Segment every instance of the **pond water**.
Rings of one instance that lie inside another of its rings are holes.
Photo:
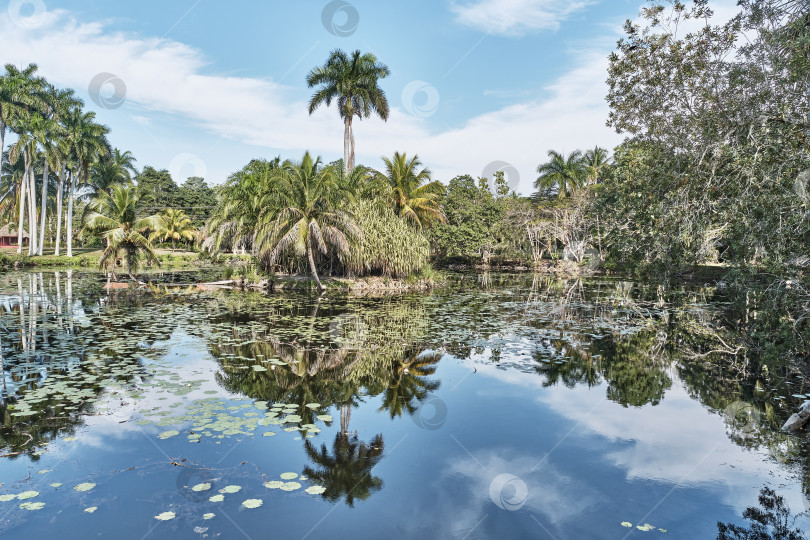
[[[612,280],[560,281],[532,275],[456,275],[450,287],[428,294],[382,297],[283,295],[156,286],[148,290],[105,290],[103,277],[90,273],[8,273],[0,276],[0,324],[2,387],[0,458],[0,534],[5,538],[434,538],[713,538],[719,521],[737,523],[765,485],[777,490],[795,513],[804,512],[809,485],[807,440],[779,432],[779,427],[810,391],[799,376],[769,388],[740,365],[702,353],[708,333],[721,330],[735,315],[716,289],[666,288]],[[197,275],[163,276],[165,282],[193,283]],[[803,516],[796,525],[809,530]]]

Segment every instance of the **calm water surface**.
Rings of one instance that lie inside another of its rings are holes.
[[[743,509],[754,504],[763,485],[774,488],[796,513],[806,510],[808,441],[780,433],[779,426],[810,390],[799,377],[770,389],[739,365],[702,354],[705,335],[735,318],[716,290],[692,288],[666,289],[621,281],[558,281],[532,276],[455,276],[451,288],[429,294],[374,298],[209,291],[159,286],[147,291],[107,291],[98,274],[64,273],[10,273],[0,276],[0,338],[2,345],[2,425],[0,444],[0,534],[4,538],[558,538],[713,538],[717,521],[740,523]],[[194,282],[196,275],[174,275],[163,281]]]

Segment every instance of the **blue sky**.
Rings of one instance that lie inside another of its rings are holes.
[[[445,0],[328,2],[324,0],[215,2],[211,0],[188,0],[123,2],[64,0],[12,0],[0,14],[0,60],[20,65],[37,62],[43,74],[55,85],[75,88],[112,132],[111,143],[135,153],[139,164],[169,169],[179,182],[191,175],[203,175],[210,183],[219,183],[254,157],[300,158],[306,148],[330,161],[342,157],[342,125],[334,108],[307,115],[306,102],[311,93],[304,81],[305,75],[335,48],[372,52],[392,69],[392,75],[381,82],[393,110],[387,123],[372,117],[356,124],[358,162],[379,168],[379,157],[399,151],[418,155],[444,183],[457,174],[479,176],[491,161],[512,163],[519,175],[518,191],[529,194],[537,165],[551,148],[567,151],[599,145],[612,148],[623,138],[605,126],[606,56],[615,46],[624,19],[637,17],[641,0]],[[108,83],[101,86],[94,103],[89,84],[100,72]],[[117,82],[123,101],[117,109],[105,105],[115,91]]]

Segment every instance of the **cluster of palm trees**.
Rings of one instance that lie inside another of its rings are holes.
[[[255,160],[230,177],[219,193],[221,203],[206,226],[203,248],[216,253],[225,249],[252,253],[269,266],[275,265],[285,256],[306,260],[314,281],[323,290],[316,259],[333,255],[339,259],[347,257],[352,246],[363,241],[364,232],[360,227],[353,212],[358,201],[369,199],[393,209],[397,217],[407,223],[412,234],[421,234],[420,230],[445,219],[438,200],[444,188],[438,181],[433,181],[429,170],[422,167],[418,157],[396,153],[391,159],[384,158],[386,169],[382,172],[358,165],[347,175],[343,163],[324,164],[307,151],[300,161],[275,159],[270,161]]]
[[[539,175],[534,185],[536,189],[547,192],[556,190],[559,198],[563,198],[573,196],[587,186],[600,183],[603,179],[605,172],[610,165],[609,152],[605,149],[598,146],[585,152],[576,150],[567,155],[553,150],[548,151],[549,162],[539,165],[537,171]]]
[[[112,150],[107,139],[109,129],[95,121],[95,113],[83,110],[83,103],[71,89],[58,89],[38,74],[34,63],[21,70],[9,64],[0,75],[0,150],[5,150],[6,133],[15,135],[16,139],[0,161],[0,214],[10,220],[16,219],[18,239],[18,253],[22,253],[25,229],[29,236],[28,255],[42,255],[50,222],[55,254],[60,255],[63,225],[65,229],[66,255],[73,256],[73,216],[77,190],[84,186],[97,186],[90,179],[113,183],[116,178],[127,178],[133,162],[131,154]],[[65,196],[67,200],[66,216],[63,211]]]

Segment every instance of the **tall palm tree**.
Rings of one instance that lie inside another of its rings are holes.
[[[176,209],[166,209],[159,217],[159,222],[156,229],[149,238],[150,242],[158,239],[164,242],[171,241],[172,245],[172,251],[175,251],[175,245],[177,241],[193,241],[196,236],[196,229],[191,225],[191,220],[182,210]]]
[[[77,168],[70,177],[67,218],[67,256],[72,257],[72,239],[73,210],[77,184],[88,181],[90,168],[92,164],[101,157],[109,154],[110,150],[106,136],[110,129],[105,126],[95,123],[95,112],[85,112],[77,108],[69,112],[64,119],[67,140]]]
[[[387,410],[392,419],[402,415],[404,411],[412,415],[418,410],[419,406],[431,393],[439,388],[441,382],[429,379],[435,372],[442,353],[431,353],[427,354],[417,349],[411,349],[406,351],[403,358],[394,362],[391,378],[383,394],[382,404],[378,411]]]
[[[292,250],[297,257],[307,256],[312,276],[320,290],[325,289],[318,276],[314,255],[316,249],[325,255],[329,244],[341,255],[349,254],[349,242],[361,238],[362,232],[349,214],[339,206],[348,200],[348,194],[338,187],[329,169],[321,170],[320,158],[315,159],[307,152],[300,163],[285,161],[278,178],[277,193],[280,211],[267,213],[260,224],[258,254],[270,264],[274,264],[285,251]]]
[[[390,190],[389,195],[393,207],[399,216],[413,223],[420,229],[436,221],[441,222],[447,221],[438,200],[444,189],[443,185],[437,181],[431,181],[431,172],[426,168],[420,168],[422,164],[416,154],[409,160],[405,153],[395,152],[393,159],[382,157],[386,167],[385,173],[377,173],[378,178],[387,184]]]
[[[332,51],[325,64],[310,71],[306,78],[309,88],[318,87],[309,104],[310,115],[323,104],[330,105],[333,99],[337,101],[339,113],[344,122],[344,171],[348,176],[355,167],[355,144],[352,123],[355,116],[360,119],[369,117],[372,113],[376,113],[386,122],[389,114],[389,105],[384,92],[378,85],[379,80],[391,74],[387,65],[378,62],[376,56],[370,53],[362,54],[358,49],[349,55],[339,49]]]
[[[597,146],[594,149],[588,150],[584,153],[583,162],[586,172],[588,184],[598,184],[601,180],[603,171],[609,166],[610,160],[608,150]]]
[[[567,157],[553,150],[548,150],[550,160],[536,168],[539,176],[535,182],[535,188],[548,190],[556,186],[558,190],[558,197],[562,198],[574,193],[584,182],[584,168],[582,162],[582,152],[578,150],[571,152]]]
[[[135,186],[113,186],[110,193],[104,193],[97,199],[90,203],[92,212],[88,217],[82,233],[86,230],[92,232],[99,233],[108,241],[99,263],[99,267],[111,266],[114,278],[114,268],[119,255],[123,252],[127,272],[131,279],[135,280],[133,272],[137,271],[142,259],[160,264],[146,235],[148,231],[158,229],[160,222],[159,216],[151,216],[139,219],[135,210],[139,200]]]
[[[17,68],[12,64],[6,64],[4,74],[0,75],[0,155],[5,151],[5,139],[6,129],[18,118],[33,110],[43,111],[45,106],[40,89],[44,80],[36,76],[37,67],[34,63],[21,70]],[[2,177],[3,160],[0,160],[0,177]]]
[[[49,172],[51,169],[55,170],[59,167],[58,163],[61,156],[66,152],[67,144],[63,138],[64,130],[54,118],[43,118],[32,124],[32,133],[41,151],[41,156],[43,164],[42,187],[40,213],[40,227],[36,255],[43,255],[47,212],[48,190],[50,182]]]
[[[62,232],[62,213],[64,190],[68,166],[71,155],[71,146],[67,137],[67,125],[65,120],[73,110],[80,109],[84,106],[84,102],[75,96],[75,91],[71,89],[60,89],[52,88],[50,95],[50,101],[53,111],[53,117],[60,125],[65,136],[61,137],[55,153],[58,175],[58,183],[56,195],[56,212],[57,216],[54,245],[54,254],[60,256]]]
[[[15,121],[15,129],[18,133],[18,138],[9,151],[9,159],[12,163],[16,163],[22,158],[24,166],[24,171],[22,179],[18,212],[18,242],[17,253],[21,255],[26,209],[26,197],[28,197],[29,207],[28,211],[29,217],[28,229],[29,233],[29,255],[33,254],[33,246],[36,236],[36,232],[31,219],[32,208],[30,201],[34,194],[31,188],[33,184],[33,163],[36,153],[37,141],[31,131],[23,127],[25,123],[24,118],[17,117]]]

